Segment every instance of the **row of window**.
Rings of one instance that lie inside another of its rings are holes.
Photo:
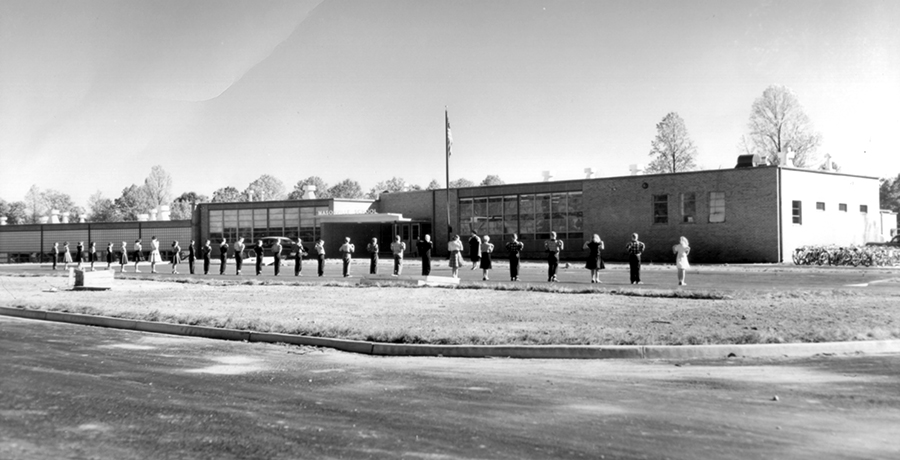
[[[311,241],[321,236],[319,229],[320,225],[317,215],[321,212],[330,210],[327,206],[293,208],[269,208],[226,210],[213,210],[209,211],[210,239],[216,242],[226,237],[230,242],[242,237],[249,241],[254,241],[265,237],[284,236],[290,238],[300,238],[306,241]]]
[[[522,240],[544,240],[549,238],[550,232],[556,232],[559,239],[583,239],[583,215],[582,192],[557,192],[559,193],[527,194],[459,199],[459,227],[461,234],[467,234],[474,230],[481,234],[500,236],[507,236],[517,232]]]
[[[792,223],[795,224],[802,225],[802,201],[796,200],[792,202]],[[824,202],[816,202],[816,211],[826,211],[826,206]],[[848,207],[846,203],[838,203],[838,212],[848,212]],[[859,212],[865,215],[868,211],[868,205],[859,205]]]
[[[708,197],[708,222],[713,223],[720,223],[725,221],[725,192],[709,192]],[[698,221],[696,198],[696,193],[683,193],[679,195],[680,201],[680,218],[682,223],[694,223]],[[654,224],[669,224],[669,199],[670,195],[653,195],[653,212]]]

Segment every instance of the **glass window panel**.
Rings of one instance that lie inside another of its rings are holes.
[[[293,228],[295,231],[299,224],[299,208],[286,208],[285,211],[285,228]]]
[[[691,223],[695,222],[695,193],[682,193],[681,196],[682,220],[683,223]]]
[[[554,193],[551,200],[552,212],[557,213],[568,213],[567,194],[565,193]]]
[[[223,213],[220,209],[219,211],[210,211],[209,215],[210,223],[210,233],[221,233],[223,230]]]
[[[223,222],[226,227],[236,227],[238,223],[238,214],[237,210],[223,210]]]
[[[468,221],[472,217],[472,213],[473,199],[461,199],[459,205],[459,217],[460,221]]]
[[[518,213],[518,198],[515,196],[507,196],[503,198],[504,214],[506,216],[511,216],[516,217]]]
[[[668,224],[668,195],[653,195],[653,215],[655,224]]]
[[[269,210],[269,227],[282,227],[284,224],[284,208],[273,208]]]
[[[493,217],[496,216],[500,216],[504,214],[503,209],[503,201],[502,197],[492,197],[488,199],[488,215]]]
[[[709,197],[709,222],[714,223],[725,222],[725,192],[710,192]]]
[[[253,209],[253,228],[263,228],[267,227],[267,209]]]
[[[300,226],[310,228],[314,227],[315,223],[315,209],[312,207],[304,207],[300,209]]]
[[[574,192],[568,194],[568,211],[570,212],[583,213],[582,202],[582,192]]]
[[[539,194],[535,195],[534,208],[534,214],[551,213],[550,204],[551,196],[548,194]]]
[[[474,207],[473,216],[477,219],[481,218],[486,217],[488,212],[487,207],[487,200],[483,198],[474,200]]]

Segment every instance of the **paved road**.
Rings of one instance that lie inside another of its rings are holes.
[[[881,295],[900,295],[900,268],[800,267],[789,265],[694,265],[687,275],[688,286],[678,288],[674,265],[646,265],[642,272],[643,286],[630,286],[627,264],[609,264],[608,269],[601,272],[602,287],[613,289],[672,289],[730,291],[742,290],[765,291],[781,291],[793,289],[860,289]],[[188,275],[186,264],[181,265],[179,275],[170,275],[170,265],[160,265],[158,274],[149,274],[149,265],[142,265],[142,274],[133,274],[133,266],[128,267],[128,277],[175,279],[193,278],[234,280],[275,279],[286,281],[300,280],[305,282],[328,281],[344,281],[339,261],[329,260],[324,278],[316,277],[314,263],[308,261],[304,264],[303,277],[295,279],[292,266],[283,268],[280,277],[274,279],[274,267],[265,267],[261,277],[256,277],[251,268],[238,277],[234,274],[233,264],[229,266],[226,275],[218,276],[218,266],[214,266],[210,275]],[[572,262],[569,269],[563,268],[559,271],[560,286],[590,286],[590,274],[580,262]],[[528,261],[521,272],[522,283],[546,283],[546,265]],[[0,273],[54,274],[48,267],[35,264],[0,265]],[[489,283],[509,283],[508,267],[499,262],[496,269],[491,271]],[[483,283],[481,270],[460,269],[462,283]],[[367,260],[357,259],[353,267],[351,281],[368,273]],[[404,274],[417,275],[421,274],[421,264],[415,259],[406,261]],[[436,276],[450,276],[451,272],[444,261],[438,260],[431,273]],[[381,261],[379,273],[391,273],[390,261]],[[57,275],[64,276],[63,271],[56,271]]]
[[[800,361],[660,362],[418,358],[385,358],[354,355],[320,349],[215,341],[0,317],[0,459],[297,458],[792,458],[900,458],[900,356],[829,358]]]

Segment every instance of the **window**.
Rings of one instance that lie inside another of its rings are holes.
[[[720,223],[725,221],[725,192],[709,192],[709,223]]]
[[[825,211],[825,203],[823,202],[817,202],[816,205],[816,209],[821,211]]]
[[[792,201],[792,220],[793,224],[798,224],[802,225],[802,205],[801,201]]]
[[[685,193],[681,195],[681,203],[682,223],[695,223],[695,193]]]
[[[860,205],[859,210],[860,208],[860,213],[867,213],[868,207],[867,209],[867,205]]]
[[[549,238],[550,231],[555,231],[559,239],[582,239],[583,229],[582,192],[558,192],[550,193],[464,198],[459,200],[459,227],[462,235],[474,229],[481,235],[491,235],[494,239],[498,238],[507,239],[510,234],[518,233],[523,240],[541,240]]]
[[[653,195],[653,208],[654,224],[668,224],[668,195]]]
[[[839,211],[842,212],[847,212],[847,204],[843,203],[840,203],[839,206]]]

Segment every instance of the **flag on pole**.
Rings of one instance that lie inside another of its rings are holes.
[[[451,130],[451,126],[450,126],[448,113],[446,109],[445,110],[446,135],[446,153],[448,157],[451,155],[451,149],[453,141]]]

